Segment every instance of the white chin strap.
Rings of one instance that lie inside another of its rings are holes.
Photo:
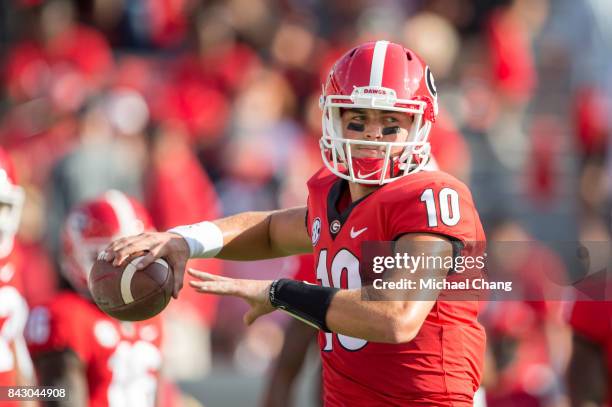
[[[430,153],[430,146],[428,138],[432,123],[428,121],[422,122],[426,103],[418,101],[393,100],[381,102],[380,98],[372,97],[365,104],[362,96],[359,104],[350,102],[356,97],[336,96],[326,96],[323,101],[322,136],[319,143],[324,164],[332,173],[341,178],[356,183],[372,185],[381,185],[392,182],[404,176],[415,173],[423,169],[428,164]],[[415,118],[406,142],[388,142],[346,139],[342,137],[342,126],[340,116],[340,107],[369,109],[374,108],[401,112],[413,114]],[[372,179],[372,174],[355,174],[351,150],[352,146],[369,146],[382,147],[385,156],[380,158],[384,161],[379,179]],[[389,166],[398,163],[399,173],[389,177]],[[397,157],[391,157],[392,149],[403,148],[402,153]],[[395,107],[396,103],[400,103],[409,107]]]

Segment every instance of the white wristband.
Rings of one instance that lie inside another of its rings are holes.
[[[190,258],[211,258],[220,252],[223,246],[223,234],[220,228],[212,222],[207,221],[199,223],[174,227],[167,232],[175,233],[183,237],[188,244],[190,251]]]

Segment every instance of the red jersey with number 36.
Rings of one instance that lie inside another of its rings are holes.
[[[131,323],[118,321],[104,314],[97,306],[74,292],[66,291],[57,295],[48,306],[40,306],[32,309],[26,330],[26,338],[33,358],[47,352],[60,352],[68,350],[74,352],[81,362],[87,379],[89,396],[89,407],[155,407],[162,360],[161,349],[162,329],[160,316],[147,321]]]
[[[437,300],[415,338],[409,342],[401,344],[376,343],[339,334],[320,332],[319,337],[323,366],[324,403],[326,407],[341,406],[472,406],[473,395],[479,386],[485,348],[485,331],[477,321],[478,301],[445,301]],[[440,234],[463,244],[461,255],[482,255],[485,237],[468,188],[454,177],[439,171],[424,171],[404,177],[383,186],[360,200],[350,203],[347,183],[323,168],[309,180],[307,227],[313,244],[316,275],[319,285],[351,289],[360,288],[365,277],[360,274],[361,243],[365,241],[392,241],[407,233],[421,232]],[[346,208],[339,212],[343,200]]]

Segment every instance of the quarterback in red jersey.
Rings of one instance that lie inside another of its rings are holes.
[[[0,148],[0,386],[13,386],[19,384],[27,384],[22,380],[31,376],[32,367],[23,336],[23,332],[28,316],[28,307],[23,295],[23,287],[20,263],[20,259],[14,249],[14,242],[24,200],[24,191],[16,182],[15,172],[8,154]]]
[[[363,297],[362,288],[371,288],[362,250],[364,241],[393,241],[395,248],[407,248],[411,254],[426,257],[451,258],[482,255],[484,234],[468,188],[455,178],[442,172],[427,170],[430,152],[428,136],[438,111],[436,90],[432,73],[417,54],[401,45],[383,40],[359,45],[338,59],[330,73],[321,98],[323,133],[320,144],[324,166],[308,182],[309,197],[306,206],[269,212],[249,212],[218,220],[174,228],[165,233],[151,233],[117,240],[106,248],[105,258],[115,264],[121,264],[142,250],[150,251],[140,264],[147,265],[157,257],[164,256],[175,266],[176,296],[181,287],[185,261],[190,257],[216,257],[237,260],[249,260],[314,252],[316,285],[285,279],[266,281],[224,278],[193,270],[189,273],[201,281],[189,282],[198,292],[243,297],[251,306],[244,322],[251,323],[261,315],[280,309],[318,329],[323,363],[323,397],[325,406],[427,406],[438,405],[471,406],[480,381],[485,341],[484,331],[476,319],[478,307],[476,301],[449,301],[446,291],[435,291],[434,296],[398,299],[387,293],[378,293],[384,301],[373,301]],[[432,267],[420,265],[414,270],[422,278],[443,280],[453,269],[441,265]]]
[[[412,340],[398,344],[378,343],[329,332],[319,332],[319,339],[323,364],[324,396],[329,405],[346,405],[351,399],[358,398],[366,405],[437,405],[452,399],[454,405],[470,405],[472,396],[479,386],[484,344],[484,331],[476,319],[478,306],[477,301],[436,301],[421,324],[418,334]],[[484,240],[468,189],[452,177],[443,173],[423,171],[403,178],[370,194],[360,201],[348,204],[342,212],[337,209],[341,203],[342,189],[348,186],[324,169],[309,181],[308,221],[315,253],[317,281],[323,286],[356,289],[360,289],[365,276],[360,274],[361,244],[365,241],[392,241],[403,235],[425,231],[439,233],[463,244],[462,255],[478,249],[473,244]],[[429,195],[437,196],[448,190],[449,201],[457,204],[446,222],[428,217],[427,201],[422,198]],[[341,227],[335,227],[334,222],[340,222]],[[439,222],[434,228],[430,225]]]
[[[104,314],[90,299],[87,286],[87,277],[97,254],[114,238],[153,229],[149,217],[145,209],[134,200],[117,191],[110,190],[100,198],[85,203],[70,212],[64,225],[61,266],[62,274],[72,288],[61,291],[49,304],[33,308],[27,325],[26,336],[34,361],[40,385],[54,386],[68,389],[71,405],[97,407],[154,407],[157,402],[157,394],[162,358],[161,351],[162,329],[160,317],[137,323],[120,322]]]

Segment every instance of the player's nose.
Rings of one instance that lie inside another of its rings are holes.
[[[383,138],[382,130],[383,128],[382,124],[377,122],[371,122],[373,123],[368,123],[366,124],[364,133],[366,138],[370,140],[377,141]]]

